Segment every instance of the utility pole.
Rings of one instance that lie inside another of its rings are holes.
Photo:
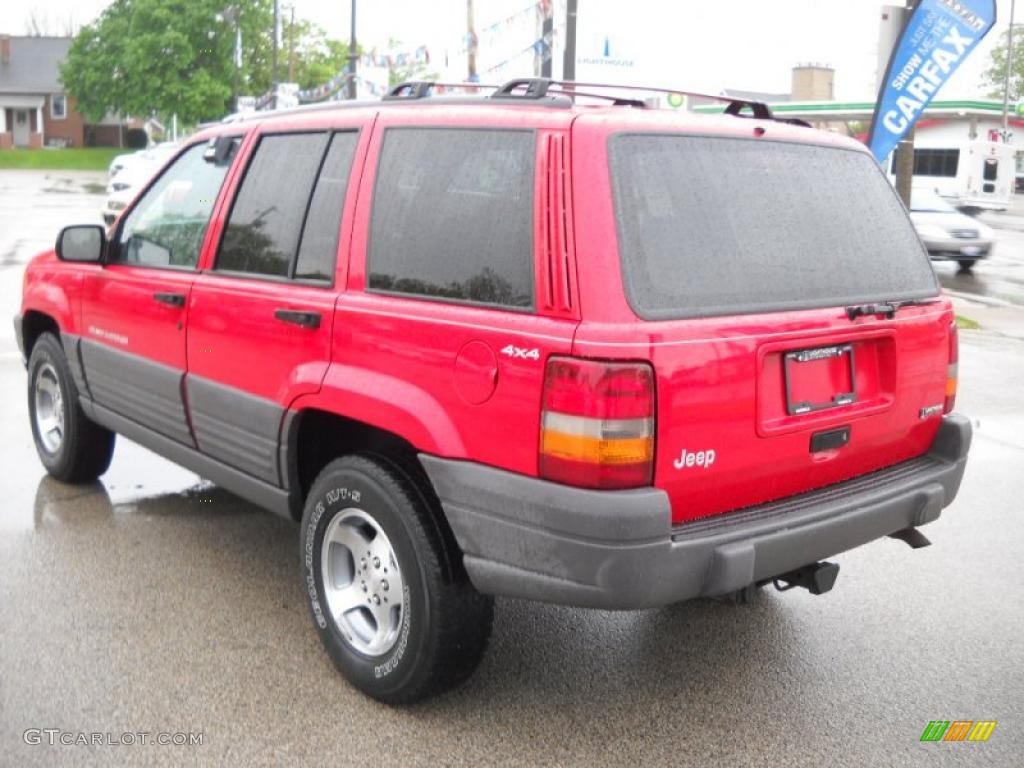
[[[350,37],[348,59],[348,80],[347,97],[350,101],[356,99],[357,85],[356,79],[358,60],[357,44],[356,21],[356,0],[351,0]]]
[[[240,94],[240,87],[242,56],[242,43],[240,13],[238,6],[229,6],[218,16],[234,27],[235,37],[233,60],[234,64],[232,82],[232,106],[234,110],[238,111],[238,98]]]
[[[279,43],[280,13],[279,0],[274,0],[273,15],[273,36],[272,59],[272,89],[273,95],[272,104],[272,108],[276,109],[277,105],[278,82],[278,53]]]
[[[566,31],[565,46],[563,62],[563,79],[569,81],[575,80],[576,40],[577,6],[577,0],[567,0],[566,13]]]
[[[1008,31],[1003,104],[1002,129],[1002,141],[1007,144],[1009,135],[1008,125],[1009,115],[1009,96],[1011,76],[1013,52],[1013,35],[1015,4],[1015,0],[1011,0],[1011,5],[1009,27]]]
[[[474,15],[474,4],[473,0],[467,0],[467,82],[478,82],[476,55],[477,51],[477,37],[475,32]]]
[[[295,37],[295,9],[293,4],[290,9],[290,16],[288,42],[289,51],[288,52],[288,83],[295,83],[295,63],[294,59]]]
[[[896,150],[896,165],[895,184],[897,192],[907,209],[911,207],[912,186],[914,166],[914,130],[912,126],[898,144]],[[908,4],[903,13],[903,29],[907,26],[919,0],[908,0]]]
[[[540,54],[541,58],[540,75],[546,78],[552,78],[553,54],[553,0],[542,0],[541,5],[542,18],[541,33],[541,49]]]

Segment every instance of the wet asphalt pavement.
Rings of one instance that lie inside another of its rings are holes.
[[[996,246],[990,257],[981,261],[969,272],[960,271],[953,261],[935,262],[935,267],[943,287],[959,296],[979,298],[995,306],[1006,304],[1024,306],[1024,194],[1014,195],[1009,209],[1004,212],[985,212],[978,217],[997,231]]]
[[[122,439],[103,482],[76,488],[47,479],[34,454],[26,416],[25,379],[7,319],[16,309],[23,263],[33,251],[48,246],[61,222],[96,220],[101,197],[44,191],[43,174],[0,173],[0,698],[0,765],[228,764],[447,765],[1021,765],[1024,745],[1024,515],[1024,341],[990,330],[962,332],[960,410],[976,420],[975,442],[960,498],[924,531],[934,546],[916,551],[888,539],[837,557],[842,569],[835,589],[825,596],[767,591],[745,608],[701,600],[660,610],[624,613],[577,610],[499,599],[492,644],[477,674],[459,691],[410,709],[388,709],[356,693],[334,672],[313,631],[298,578],[296,526],[253,507]],[[202,733],[200,746],[116,745],[64,746],[24,743],[27,728],[108,734]],[[924,726],[932,719],[998,720],[988,743],[919,743]],[[1024,241],[1010,241],[999,255],[1024,261]],[[1024,311],[1006,310],[1005,323],[1024,329]]]

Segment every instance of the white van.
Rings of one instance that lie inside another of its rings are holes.
[[[929,146],[923,142],[915,146],[915,157],[913,183],[915,187],[929,187],[954,206],[968,212],[984,210],[1007,210],[1014,190],[1016,167],[1014,146],[1006,143],[977,140],[942,146]],[[890,179],[895,177],[896,155],[894,151],[889,164]]]

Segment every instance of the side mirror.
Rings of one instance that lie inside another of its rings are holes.
[[[224,166],[229,164],[238,145],[238,141],[237,137],[231,136],[220,136],[209,140],[203,156],[204,160],[216,166]]]
[[[57,238],[55,249],[58,258],[64,261],[97,263],[101,261],[105,252],[107,243],[105,230],[100,225],[75,225],[63,228]]]

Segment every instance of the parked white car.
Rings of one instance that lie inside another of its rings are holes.
[[[919,236],[933,259],[951,259],[957,261],[962,270],[970,271],[978,259],[989,257],[992,251],[994,235],[990,228],[976,219],[959,212],[931,189],[915,187],[912,192],[910,216]]]
[[[115,220],[146,184],[181,147],[177,142],[165,142],[144,150],[116,156],[109,167],[110,174],[107,189],[107,198],[102,211],[104,222],[109,226]]]

